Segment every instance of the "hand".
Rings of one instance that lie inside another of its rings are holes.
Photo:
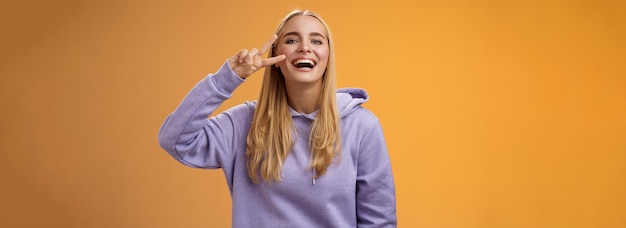
[[[264,67],[273,65],[286,59],[286,55],[281,55],[265,59],[262,59],[261,55],[265,54],[272,46],[277,37],[278,36],[274,35],[259,49],[254,48],[249,51],[244,48],[232,57],[228,59],[230,65],[233,71],[240,77],[244,79],[248,77],[257,71]]]

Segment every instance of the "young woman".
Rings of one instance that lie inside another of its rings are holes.
[[[220,168],[224,171],[233,201],[233,227],[396,227],[395,189],[391,166],[380,124],[374,114],[360,106],[369,99],[367,93],[360,89],[336,89],[335,62],[332,38],[326,23],[316,14],[310,11],[294,11],[285,17],[270,40],[260,49],[242,50],[227,60],[219,70],[200,81],[187,95],[174,112],[167,117],[159,132],[159,144],[179,162],[192,167],[213,169]],[[258,101],[241,104],[208,119],[212,113],[249,76],[262,68],[266,68],[260,95]],[[265,59],[261,55],[268,51],[270,57]]]

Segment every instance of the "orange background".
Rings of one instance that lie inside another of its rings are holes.
[[[41,1],[4,1],[0,7],[0,164],[0,227],[230,227],[230,197],[222,172],[193,169],[180,165],[159,148],[156,136],[162,121],[197,81],[218,69],[225,59],[241,49],[259,46],[270,36],[280,19],[295,7],[317,10],[328,22],[335,35],[340,87],[366,87],[372,98],[366,106],[378,115],[383,124],[396,178],[399,223],[404,227],[626,227],[626,1],[468,1],[458,0],[428,1],[149,1],[93,0]],[[244,84],[220,110],[257,97],[261,78],[259,73]]]

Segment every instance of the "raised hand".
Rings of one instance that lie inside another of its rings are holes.
[[[262,59],[261,55],[265,54],[272,46],[277,37],[275,34],[259,49],[254,48],[250,50],[243,49],[237,53],[237,54],[230,58],[228,60],[232,70],[240,77],[245,79],[257,71],[264,67],[272,65],[285,60],[287,56],[282,55],[271,57],[266,59]]]

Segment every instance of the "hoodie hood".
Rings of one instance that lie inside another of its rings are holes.
[[[356,88],[343,88],[337,90],[337,100],[338,110],[340,114],[340,119],[350,114],[358,108],[364,103],[368,101],[369,97],[367,93],[364,89]]]
[[[340,119],[350,114],[359,108],[361,104],[365,103],[370,99],[367,93],[364,89],[356,88],[343,88],[337,90],[337,102]],[[290,111],[293,117],[301,116],[309,119],[314,120],[316,116],[318,111],[313,112],[308,114],[299,113],[290,107]]]

